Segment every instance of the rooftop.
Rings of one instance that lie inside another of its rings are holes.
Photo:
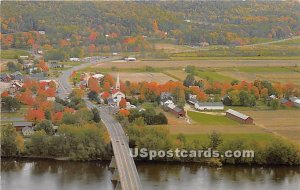
[[[230,109],[229,109],[225,112],[228,113],[229,113],[238,117],[245,120],[246,119],[250,117],[234,110]]]

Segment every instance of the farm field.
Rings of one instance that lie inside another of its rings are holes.
[[[133,62],[105,62],[96,64],[90,67],[93,68],[110,68],[114,67],[123,69],[126,68],[145,68],[146,66],[150,66],[156,68],[172,69],[176,68],[180,69],[184,68],[188,65],[191,65],[202,68],[214,68],[218,67],[222,68],[235,67],[285,67],[289,66],[292,67],[296,66],[300,66],[300,60],[195,60],[173,61],[137,61]]]
[[[244,113],[251,116],[256,124],[278,134],[299,144],[300,144],[300,119],[299,114],[300,116],[300,110],[278,110],[274,111],[244,111]]]
[[[1,59],[15,59],[16,55],[17,57],[22,56],[27,56],[31,55],[27,52],[23,50],[10,49],[8,50],[1,50]]]
[[[127,72],[120,72],[119,73],[121,80],[125,81],[140,82],[145,81],[150,82],[165,83],[171,80],[177,80],[169,76],[162,73],[146,72],[137,73]],[[118,72],[112,72],[111,75],[116,78],[118,73]]]

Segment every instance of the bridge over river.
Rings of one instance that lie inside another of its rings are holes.
[[[142,188],[139,176],[133,159],[130,154],[127,136],[126,136],[122,127],[118,121],[111,115],[108,107],[99,107],[91,102],[89,100],[85,99],[86,104],[89,109],[95,108],[99,110],[100,116],[102,121],[106,127],[110,135],[114,156],[111,162],[111,166],[115,168],[112,180],[117,181],[116,189],[127,190],[141,190]],[[104,60],[90,61],[89,62],[72,68],[64,71],[58,79],[59,86],[58,91],[58,96],[64,100],[72,91],[72,87],[68,80],[73,71],[75,71],[91,65],[97,62],[105,61],[109,61],[114,60],[109,58]]]

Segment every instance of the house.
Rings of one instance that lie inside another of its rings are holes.
[[[197,99],[197,95],[189,94],[188,104],[189,103],[191,104],[194,105],[198,102]]]
[[[20,81],[24,81],[22,80],[24,79],[22,73],[18,71],[15,72],[11,74],[11,78],[14,80]]]
[[[196,104],[195,102],[195,109],[203,111],[208,110],[224,110],[224,106],[222,102],[198,102],[198,100]]]
[[[117,104],[114,100],[113,98],[109,98],[107,99],[107,103],[109,106],[116,107],[117,105]]]
[[[100,80],[105,76],[102,74],[95,74],[93,75],[92,76],[92,77],[98,80]]]
[[[18,81],[12,81],[9,88],[9,93],[13,95],[14,94],[21,89],[23,85]]]
[[[39,34],[44,35],[45,35],[45,31],[38,31]]]
[[[42,50],[37,50],[37,54],[41,54],[39,55],[43,54],[43,51]]]
[[[48,63],[49,63],[49,67],[52,68],[62,68],[63,66],[61,63],[60,65],[58,60],[49,60]]]
[[[226,111],[226,115],[227,117],[232,119],[238,122],[245,124],[253,124],[253,118],[252,118],[249,116],[243,114],[234,110],[230,109],[229,109]]]
[[[161,105],[164,106],[169,104],[173,104],[173,100],[172,99],[164,98],[161,100]]]
[[[36,80],[40,81],[41,80],[45,80],[46,79],[45,75],[46,74],[42,72],[40,73],[34,73],[29,76],[30,78]]]
[[[13,126],[16,130],[17,131],[22,131],[23,128],[28,127],[32,128],[33,127],[33,123],[31,122],[13,122]]]
[[[167,109],[177,117],[181,117],[185,116],[185,111],[174,104],[169,104],[165,107],[167,107]]]
[[[80,58],[72,57],[73,58],[69,58],[69,60],[75,62],[79,62],[80,60]]]
[[[23,136],[29,136],[33,134],[34,133],[34,129],[33,131],[32,127],[27,126],[25,127],[24,127],[21,129]]]
[[[296,107],[300,107],[300,99],[297,97],[292,97],[291,96],[290,101],[293,102],[294,106]]]
[[[0,76],[1,81],[4,82],[10,82],[11,80],[11,76],[10,75],[6,73],[2,73]]]

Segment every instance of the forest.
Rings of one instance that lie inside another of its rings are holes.
[[[92,55],[96,52],[120,52],[145,51],[154,49],[151,42],[164,41],[182,45],[198,45],[202,43],[208,43],[214,45],[228,45],[233,46],[264,42],[300,35],[300,3],[292,2],[175,2],[56,2],[2,2],[1,27],[1,36],[2,48],[37,49],[41,48],[46,50],[49,59],[71,57],[81,57],[87,54]]]

